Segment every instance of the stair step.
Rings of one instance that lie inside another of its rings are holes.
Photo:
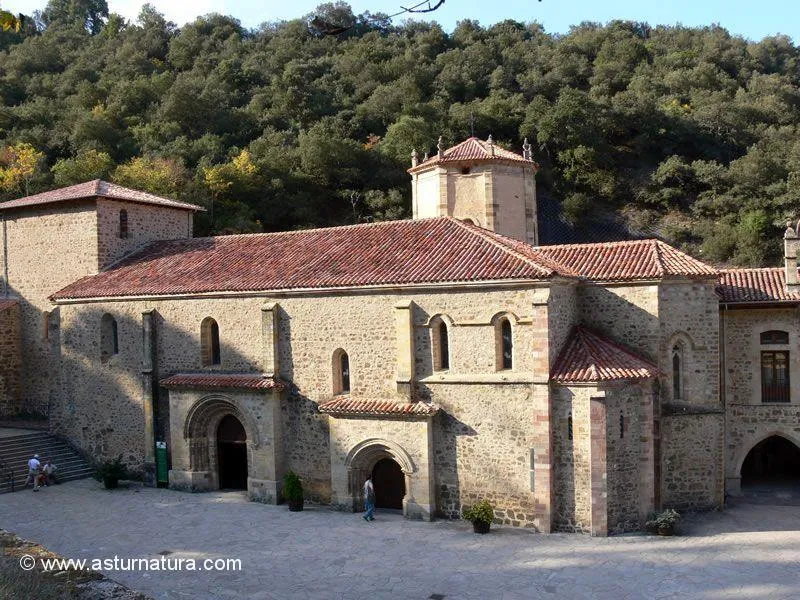
[[[46,432],[34,432],[0,439],[0,464],[4,465],[9,469],[14,471],[15,485],[15,492],[24,489],[24,483],[27,478],[27,462],[34,454],[38,454],[41,460],[51,460],[58,466],[57,475],[59,480],[63,482],[86,478],[94,474],[94,468],[87,463],[82,456],[66,443],[60,439]],[[0,493],[11,492],[11,485],[7,478],[7,474],[3,474],[0,484]]]

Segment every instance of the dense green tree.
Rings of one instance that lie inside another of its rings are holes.
[[[0,147],[3,153],[0,199],[98,177],[199,203],[209,210],[197,219],[199,233],[288,229],[404,217],[410,213],[408,175],[411,151],[432,152],[440,135],[448,145],[471,135],[488,136],[518,151],[525,136],[534,144],[540,197],[555,199],[566,221],[577,224],[614,222],[634,235],[655,235],[713,261],[763,265],[780,259],[780,227],[800,215],[800,48],[786,35],[749,42],[718,27],[665,27],[625,21],[577,24],[565,35],[551,36],[539,25],[507,20],[487,27],[465,19],[449,34],[432,22],[391,23],[384,15],[356,14],[343,2],[326,3],[300,20],[268,23],[249,31],[233,17],[211,14],[179,28],[146,4],[135,23],[109,13],[106,0],[52,0],[40,14],[0,29]]]

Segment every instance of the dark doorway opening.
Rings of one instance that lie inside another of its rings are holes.
[[[240,490],[247,489],[247,474],[248,470],[247,459],[246,434],[241,422],[234,415],[227,415],[221,421],[217,430],[218,469],[220,489],[235,489]]]
[[[795,505],[800,504],[800,448],[781,436],[772,436],[755,445],[744,460],[741,472],[741,485],[742,493],[749,501],[766,504],[778,504]]]
[[[375,490],[376,508],[402,509],[403,505],[402,501],[405,495],[405,477],[398,463],[389,458],[385,458],[378,461],[375,465],[372,472],[372,479]]]

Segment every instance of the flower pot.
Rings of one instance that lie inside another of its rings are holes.
[[[675,524],[660,524],[658,527],[658,535],[663,536],[670,536],[674,535],[675,528]]]
[[[119,477],[107,476],[103,478],[104,488],[107,489],[114,489],[118,488],[119,482]]]
[[[485,534],[489,533],[491,523],[484,521],[472,521],[474,532],[480,534]]]
[[[304,505],[304,501],[301,497],[300,499],[290,499],[287,501],[289,508],[289,512],[298,512],[303,510]]]

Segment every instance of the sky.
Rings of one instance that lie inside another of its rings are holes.
[[[569,26],[585,21],[605,22],[615,19],[645,21],[652,24],[699,26],[718,23],[733,33],[754,40],[779,33],[789,35],[796,43],[800,42],[800,2],[794,0],[639,0],[496,0],[446,0],[440,9],[424,17],[438,21],[447,31],[451,31],[459,20],[470,18],[487,25],[506,19],[512,19],[525,22],[538,21],[550,33],[567,33]],[[235,16],[246,27],[257,27],[261,22],[298,18],[312,12],[321,0],[149,0],[170,20],[181,25],[203,14],[214,12]],[[350,0],[350,4],[356,14],[367,11],[391,14],[400,11],[402,6],[410,6],[420,0]],[[12,12],[29,14],[46,6],[47,0],[0,0],[0,6]],[[139,0],[108,0],[110,10],[134,21],[144,1]]]

